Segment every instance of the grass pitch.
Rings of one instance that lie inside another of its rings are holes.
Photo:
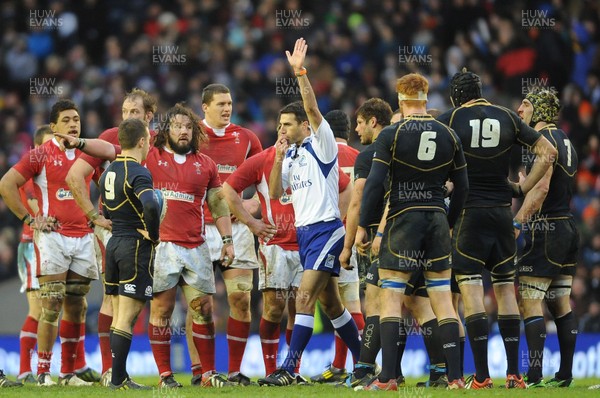
[[[360,391],[356,392],[345,388],[338,388],[328,385],[320,385],[312,384],[304,386],[293,386],[280,388],[272,387],[240,387],[216,389],[193,387],[189,385],[191,375],[183,374],[177,374],[176,379],[185,385],[182,389],[170,390],[161,389],[157,387],[158,377],[144,377],[134,378],[136,382],[150,386],[154,386],[153,390],[145,391],[113,391],[100,386],[86,387],[56,387],[42,388],[35,386],[27,386],[16,388],[0,389],[0,397],[37,398],[43,396],[80,398],[85,397],[113,398],[120,395],[131,397],[173,398],[222,396],[250,398],[255,397],[266,398],[279,397],[364,397],[369,395],[378,394],[408,398],[462,397],[466,396],[481,397],[538,397],[549,398],[590,397],[600,397],[600,390],[587,390],[590,385],[600,384],[600,379],[576,379],[573,387],[567,388],[540,388],[524,390],[507,390],[500,387],[504,380],[495,379],[497,386],[492,389],[479,391],[465,390],[452,391],[433,389],[415,388],[417,379],[408,379],[406,387],[399,388],[398,392],[374,392]]]

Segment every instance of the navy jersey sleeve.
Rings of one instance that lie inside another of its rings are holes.
[[[373,157],[373,161],[377,161],[389,165],[392,159],[392,149],[396,132],[395,128],[391,127],[386,127],[381,131],[374,144],[374,148],[375,152]]]
[[[533,128],[529,126],[515,113],[511,111],[510,113],[512,117],[516,124],[517,135],[517,139],[520,144],[530,147],[534,145],[538,141],[542,135],[537,131]]]
[[[369,150],[370,146],[369,148],[358,154],[355,162],[354,169],[354,180],[361,178],[367,178],[371,168],[374,153],[373,150]]]
[[[136,172],[130,174],[128,179],[128,183],[132,188],[136,196],[139,198],[142,193],[147,190],[153,190],[153,183],[151,175],[149,171],[143,167],[139,167],[141,168],[136,168]]]

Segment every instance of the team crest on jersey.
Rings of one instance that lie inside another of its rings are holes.
[[[286,205],[291,203],[292,201],[292,197],[285,191],[284,191],[279,200],[282,205]]]
[[[240,142],[240,133],[236,131],[231,134],[234,136],[235,139],[234,142],[237,144],[241,143]]]
[[[166,161],[158,160],[158,166],[163,166],[167,167],[168,166],[168,162]]]
[[[63,188],[59,188],[56,193],[56,197],[57,199],[62,201],[65,200],[72,200],[73,198],[73,196],[70,190],[66,190]]]
[[[152,297],[153,291],[153,290],[152,286],[147,286],[145,290],[145,296],[150,297]]]
[[[201,174],[201,168],[202,164],[196,161],[196,162],[193,163],[194,167],[195,165],[196,170],[196,174],[199,175]]]

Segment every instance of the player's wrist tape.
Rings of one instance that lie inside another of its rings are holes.
[[[228,244],[233,244],[233,240],[231,235],[224,235],[220,238],[222,238],[222,241],[223,245]]]
[[[517,229],[522,230],[522,223],[521,223],[515,219],[513,219],[513,227]]]
[[[86,143],[86,140],[84,138],[80,138],[78,144],[76,148],[80,150],[81,150],[85,147]]]
[[[98,213],[94,208],[86,213],[86,215],[92,222],[99,218],[99,214]]]
[[[377,231],[375,235],[377,237],[382,237],[383,235],[383,233],[378,231]]]
[[[33,219],[29,213],[28,213],[20,220],[24,223],[30,226],[33,221]]]
[[[295,76],[298,77],[302,76],[307,74],[307,70],[304,66],[299,72],[295,72]]]

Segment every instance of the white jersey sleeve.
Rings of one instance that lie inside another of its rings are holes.
[[[321,123],[315,132],[310,125],[311,132],[313,133],[313,147],[317,156],[322,162],[327,163],[333,161],[338,154],[338,146],[333,132],[328,122],[323,117]]]
[[[288,188],[290,188],[289,178],[289,174],[291,163],[291,159],[288,155],[290,152],[289,149],[282,163],[282,173],[281,171],[282,187],[285,192]]]

